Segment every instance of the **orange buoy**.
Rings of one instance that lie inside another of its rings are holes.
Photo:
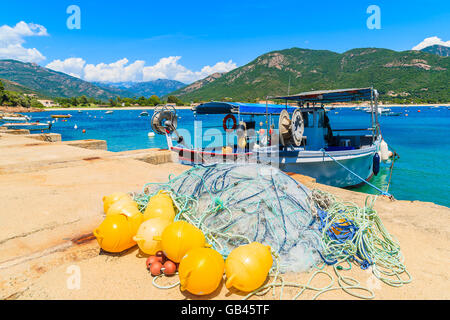
[[[179,263],[185,254],[191,249],[205,247],[206,241],[204,234],[201,230],[185,221],[176,221],[166,227],[162,233],[161,237],[156,237],[155,240],[161,240],[161,247],[166,257],[176,263]]]
[[[100,247],[105,251],[114,253],[121,252],[136,245],[136,243],[133,239],[133,237],[136,233],[142,218],[142,215],[136,215],[132,217],[129,217],[123,214],[114,214],[112,215],[107,215],[103,222],[93,232],[94,236],[96,237]]]
[[[131,196],[127,193],[123,192],[116,192],[109,195],[103,197],[104,211],[106,213],[111,205],[115,202],[123,198],[127,198],[131,201],[132,200]]]
[[[150,271],[153,276],[156,276],[161,274],[161,270],[162,266],[161,262],[160,262],[157,261],[150,265]]]
[[[177,267],[175,263],[169,260],[167,260],[163,265],[164,271],[163,271],[165,275],[171,275],[175,274]]]
[[[150,219],[159,217],[164,218],[168,220],[173,221],[175,217],[175,212],[172,199],[169,194],[161,190],[157,194],[150,198],[150,199],[144,212],[144,221]]]
[[[154,240],[155,237],[160,237],[163,231],[172,221],[158,217],[157,218],[153,218],[143,222],[140,226],[137,232],[136,236],[134,236],[133,240],[136,241],[141,251],[147,254],[154,255],[163,248],[161,246],[161,241]],[[163,256],[159,256],[162,260]]]
[[[270,247],[257,242],[254,242],[249,244],[238,247],[231,251],[226,260],[225,265],[225,270],[227,279],[226,286],[228,288],[234,287],[239,290],[246,292],[250,292],[257,289],[264,283],[273,264],[273,260]]]
[[[214,292],[218,287],[223,278],[224,266],[224,261],[222,256],[217,251],[210,248],[196,248],[188,251],[181,261],[179,267],[180,288],[182,291],[186,290],[195,295],[205,295]]]
[[[109,208],[106,213],[107,215],[116,214],[124,214],[130,217],[136,214],[138,214],[142,215],[138,209],[138,204],[134,201],[127,198],[123,198],[113,203]]]

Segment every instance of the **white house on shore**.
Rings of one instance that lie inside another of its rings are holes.
[[[52,100],[46,100],[38,99],[39,102],[45,107],[58,107],[59,105],[60,104],[56,103]]]

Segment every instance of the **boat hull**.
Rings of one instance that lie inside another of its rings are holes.
[[[286,172],[290,172],[297,173],[315,178],[318,183],[325,184],[337,187],[350,187],[360,185],[363,181],[352,173],[355,173],[364,180],[369,181],[373,174],[373,158],[375,150],[372,152],[368,152],[361,155],[347,156],[343,157],[335,156],[336,161],[335,161],[326,155],[321,157],[306,158],[301,156],[297,159],[285,157],[280,158],[280,169]]]
[[[315,178],[317,182],[337,187],[351,187],[359,185],[364,182],[361,179],[369,181],[373,175],[373,157],[377,149],[376,145],[367,148],[355,150],[336,151],[332,152],[310,151],[257,152],[243,153],[238,154],[234,153],[227,154],[206,152],[184,148],[172,147],[171,150],[177,153],[179,162],[188,165],[231,162],[256,163],[263,163],[278,167],[283,171],[293,173],[297,173]]]

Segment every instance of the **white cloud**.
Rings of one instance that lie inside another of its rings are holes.
[[[206,65],[199,71],[193,71],[178,63],[180,56],[170,56],[162,58],[155,64],[151,66],[145,66],[145,61],[139,60],[129,64],[129,60],[125,58],[109,64],[101,63],[96,65],[92,64],[86,64],[86,61],[81,58],[69,58],[65,60],[54,60],[45,67],[58,71],[63,72],[88,81],[113,82],[121,82],[130,81],[134,82],[147,81],[159,79],[171,79],[189,83],[206,77],[211,74],[218,72],[228,72],[238,66],[231,60],[227,62],[219,62],[212,66]]]
[[[84,69],[86,62],[81,58],[69,58],[62,61],[63,60],[55,60],[48,64],[47,65],[46,67],[53,70],[65,73],[78,78],[82,78],[83,75],[84,77]]]
[[[421,42],[417,45],[412,48],[412,50],[420,50],[427,47],[434,45],[440,45],[450,47],[450,41],[444,41],[436,36],[431,37],[427,38],[426,38]]]
[[[113,63],[108,64],[102,63],[96,65],[90,64],[86,65],[84,69],[84,75],[83,79],[90,81],[113,82],[131,81],[135,82],[138,81],[142,81],[142,71],[144,67],[145,62],[141,60],[137,60],[131,64],[127,65],[128,63],[128,59],[124,58]]]
[[[22,20],[13,27],[6,25],[0,26],[0,59],[13,59],[25,62],[39,62],[46,59],[36,48],[27,48],[23,47],[25,37],[38,36],[48,36],[47,30],[44,26],[32,23],[26,23]]]
[[[177,62],[182,58],[179,56],[170,56],[159,60],[159,62],[152,66],[145,67],[143,71],[143,77],[144,81],[159,79],[172,79],[187,83],[190,83],[206,77],[211,74],[218,72],[227,72],[234,69],[238,66],[231,60],[227,62],[218,62],[212,67],[208,65],[203,67],[200,71],[194,71],[190,70]]]

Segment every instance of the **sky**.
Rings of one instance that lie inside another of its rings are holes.
[[[161,78],[178,80],[188,84],[215,72],[226,72],[250,62],[260,55],[271,51],[295,47],[328,50],[341,53],[354,48],[367,47],[380,47],[399,51],[417,49],[436,43],[450,46],[450,1],[442,0],[410,1],[396,0],[379,1],[373,0],[309,1],[295,0],[223,0],[159,1],[149,0],[141,1],[57,0],[24,1],[0,0],[0,59],[14,59],[26,62],[31,62],[90,81],[120,82],[125,81],[146,81]],[[74,5],[78,7],[79,14],[69,8]]]

